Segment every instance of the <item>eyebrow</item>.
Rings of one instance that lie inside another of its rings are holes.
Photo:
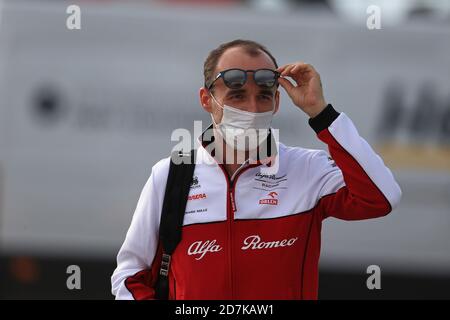
[[[271,95],[272,97],[273,93],[271,90],[267,89],[263,89],[259,91],[259,94]]]
[[[226,95],[227,96],[229,96],[237,94],[242,94],[246,92],[246,90],[244,89],[232,89],[228,91]]]

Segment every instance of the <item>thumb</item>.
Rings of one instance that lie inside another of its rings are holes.
[[[289,80],[280,77],[278,80],[279,84],[284,88],[292,100],[293,96],[294,92],[293,91],[295,87]]]

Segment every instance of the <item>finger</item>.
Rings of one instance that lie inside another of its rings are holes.
[[[291,69],[296,66],[293,64],[292,64],[288,66],[283,70],[285,71],[281,72],[281,76],[290,75],[291,75]]]
[[[300,70],[303,71],[307,70],[311,71],[316,72],[316,71],[313,66],[302,61],[299,61],[295,63],[286,64],[278,68],[275,70],[281,73],[290,67],[290,72],[296,72]]]
[[[311,71],[307,64],[302,64],[304,63],[300,64],[295,64],[285,69],[282,75],[289,76],[295,79],[296,78],[298,78],[300,74],[306,73]]]
[[[283,66],[278,68],[278,69],[275,70],[279,72],[280,72],[280,74],[289,72],[290,69],[294,67],[295,67],[296,64],[295,63],[291,63],[289,64],[283,65]]]
[[[286,64],[284,65],[279,67],[275,70],[281,73],[283,71],[284,71],[287,66],[292,65],[290,64]]]
[[[299,72],[303,72],[314,71],[314,68],[309,64],[304,63],[302,62],[303,63],[296,64],[294,68],[292,69],[291,70],[292,73]]]
[[[295,70],[298,70],[304,65],[306,64],[302,61],[298,61],[300,62],[295,63],[294,67],[291,70],[291,72],[295,72]]]
[[[300,86],[301,84],[302,83],[307,82],[312,78],[316,76],[318,76],[318,74],[311,65],[307,64],[302,64],[304,65],[299,65],[289,71],[292,74],[288,75],[295,80]]]
[[[278,81],[282,87],[283,87],[290,97],[292,97],[293,91],[293,90],[295,87],[290,81],[284,78],[279,78]]]

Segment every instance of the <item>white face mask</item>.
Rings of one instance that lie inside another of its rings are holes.
[[[213,123],[228,145],[233,148],[242,151],[256,148],[260,144],[266,140],[272,119],[274,108],[270,111],[260,113],[256,113],[245,111],[226,105],[221,106],[211,93],[212,99],[222,108],[223,112],[222,121],[218,124],[216,123],[211,113]]]

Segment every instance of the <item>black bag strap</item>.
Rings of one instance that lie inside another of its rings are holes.
[[[159,230],[159,238],[162,245],[163,252],[160,270],[155,287],[155,299],[167,300],[169,295],[169,283],[168,279],[171,257],[181,239],[181,235],[185,210],[191,183],[192,183],[196,157],[196,151],[194,148],[190,153],[185,154],[180,151],[176,151],[172,152],[167,182],[161,216],[161,220]]]

